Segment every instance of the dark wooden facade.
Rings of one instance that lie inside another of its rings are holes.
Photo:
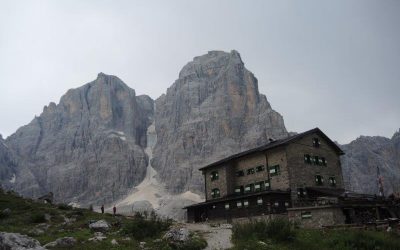
[[[285,213],[287,208],[291,207],[290,194],[289,192],[279,191],[266,191],[252,194],[234,196],[223,198],[201,203],[186,207],[187,211],[187,218],[188,222],[200,222],[208,220],[222,220],[227,222],[231,222],[233,218],[238,218],[259,216],[263,216],[273,214],[280,214]]]

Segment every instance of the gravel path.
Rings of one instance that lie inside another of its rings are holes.
[[[232,231],[229,224],[225,224],[218,227],[212,227],[208,224],[197,223],[195,224],[188,224],[190,223],[186,224],[188,229],[194,231],[196,231],[204,237],[208,244],[207,248],[204,249],[209,250],[214,250],[227,249],[233,247],[231,240]]]

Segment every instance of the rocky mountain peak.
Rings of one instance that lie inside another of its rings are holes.
[[[201,56],[194,57],[192,61],[186,64],[182,69],[179,74],[179,78],[192,77],[196,77],[200,78],[206,76],[204,77],[209,77],[215,75],[215,73],[220,72],[222,68],[235,67],[239,67],[239,68],[244,65],[239,53],[233,50],[229,53],[222,51],[210,51],[206,54]],[[236,66],[240,64],[241,66]]]
[[[153,163],[156,169],[160,171],[160,177],[170,191],[176,193],[188,190],[199,191],[203,189],[203,179],[198,168],[208,163],[219,159],[231,154],[268,142],[268,138],[274,138],[278,139],[287,135],[282,117],[272,109],[265,96],[258,92],[258,81],[251,72],[246,69],[238,51],[225,52],[221,51],[211,51],[206,54],[195,58],[183,67],[178,78],[165,94],[156,100],[155,123],[158,141],[155,147]]]
[[[392,137],[392,140],[396,139],[400,139],[400,129],[397,131],[396,131]]]
[[[147,162],[147,157],[143,150],[146,145],[146,133],[153,111],[151,98],[137,98],[134,90],[130,88],[116,76],[100,73],[95,80],[78,88],[68,90],[61,98],[59,104],[51,103],[43,109],[43,113],[7,139],[7,143],[19,158],[21,164],[14,188],[24,195],[35,196],[51,191],[55,193],[57,200],[66,201],[76,200],[82,202],[88,202],[98,199],[97,195],[106,202],[116,199],[144,178]]]

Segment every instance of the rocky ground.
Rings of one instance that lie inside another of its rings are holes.
[[[196,232],[204,237],[207,242],[206,250],[210,250],[229,249],[233,247],[231,240],[232,234],[232,226],[228,224],[216,225],[214,226],[210,224],[205,224],[201,223],[193,224],[189,223],[185,226],[190,230]]]
[[[37,250],[48,249],[145,249],[200,249],[204,249],[207,244],[200,234],[172,221],[159,219],[153,215],[129,217],[118,215],[96,213],[88,209],[76,208],[61,204],[57,205],[47,204],[22,198],[12,192],[4,193],[0,188],[0,249],[15,250],[33,249]]]

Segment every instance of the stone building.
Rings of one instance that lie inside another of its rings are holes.
[[[203,172],[205,180],[205,202],[186,207],[188,212],[188,221],[200,221],[206,218],[210,220],[225,220],[229,221],[236,218],[244,217],[286,213],[288,208],[292,207],[304,198],[308,196],[308,192],[329,192],[340,193],[344,192],[342,173],[340,163],[340,156],[344,152],[319,129],[315,128],[306,132],[292,136],[285,139],[273,141],[263,146],[233,155],[199,169]]]
[[[399,216],[390,210],[384,200],[377,197],[346,192],[344,188],[340,157],[344,152],[318,128],[310,130],[281,140],[276,140],[259,147],[233,155],[204,167],[200,168],[204,176],[206,201],[186,207],[187,211],[187,218],[189,222],[198,222],[208,220],[230,222],[250,218],[268,218],[278,216],[284,216],[294,221],[299,221],[304,227],[311,227],[351,223],[362,223],[372,220]]]

